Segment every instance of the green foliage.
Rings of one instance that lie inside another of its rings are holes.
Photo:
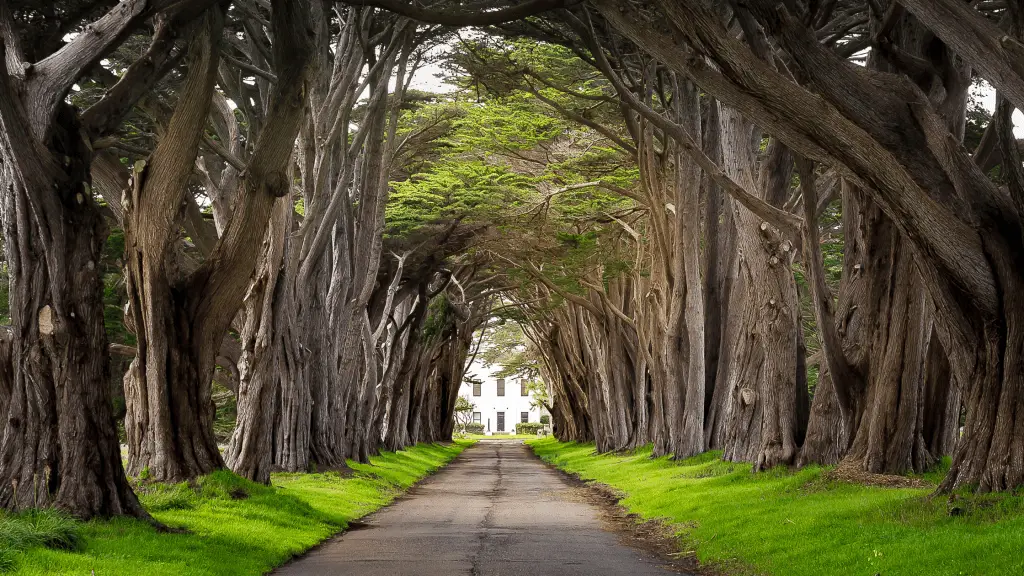
[[[493,374],[497,378],[520,378],[530,380],[539,377],[540,357],[538,351],[530,344],[519,323],[501,320],[487,328],[483,338],[483,342],[478,357],[485,366],[490,367],[496,365],[501,368]]]
[[[272,488],[251,482],[226,470],[221,470],[193,481],[174,484],[143,484],[136,486],[136,491],[146,509],[152,513],[170,510],[183,510],[194,509],[213,500],[242,500],[252,496],[269,494]]]
[[[493,214],[504,207],[519,205],[532,188],[532,178],[511,172],[507,167],[487,163],[481,160],[445,161],[428,172],[417,174],[407,181],[392,183],[393,190],[386,215],[390,233],[395,234],[413,230],[420,226],[436,221],[457,218],[465,220]]]
[[[371,458],[370,464],[348,463],[353,473],[344,477],[335,472],[308,474],[274,474],[272,487],[255,484],[222,470],[191,483],[168,486],[146,485],[140,498],[157,520],[188,532],[172,533],[158,531],[146,522],[124,518],[89,522],[83,529],[81,550],[53,549],[34,545],[14,554],[17,564],[15,574],[37,576],[96,574],[144,574],[148,576],[237,576],[263,574],[345,528],[352,521],[389,503],[412,484],[456,457],[469,442],[458,442],[452,445],[421,445],[396,453],[385,453]],[[4,518],[0,518],[0,543],[3,537]],[[5,560],[0,548],[0,566]]]
[[[226,444],[229,440],[234,430],[237,417],[237,397],[235,393],[214,381],[212,388],[212,399],[216,407],[214,423],[214,430],[218,443]]]
[[[32,510],[18,514],[0,512],[0,573],[12,571],[19,566],[18,557],[20,552],[39,547],[57,550],[73,551],[81,548],[83,524],[61,512],[53,510]]]
[[[545,425],[549,425],[550,423],[550,415],[548,414],[542,414],[540,417],[540,423]]]
[[[544,429],[545,425],[538,422],[529,422],[525,423],[519,423],[515,425],[516,434],[523,435],[535,435],[539,432]]]
[[[480,423],[471,422],[465,425],[465,432],[468,434],[483,434],[484,430],[484,424]]]
[[[543,163],[537,162],[527,171],[516,164],[529,161],[529,156],[535,148],[560,136],[565,128],[560,121],[530,108],[530,101],[521,97],[487,101],[482,106],[459,100],[443,101],[423,107],[404,116],[400,133],[410,139],[421,134],[432,135],[429,147],[407,160],[412,172],[407,179],[392,182],[392,191],[385,215],[389,235],[405,234],[433,222],[452,219],[470,221],[492,219],[502,212],[517,207],[535,191],[536,185],[544,180]]]
[[[459,396],[456,401],[455,409],[454,409],[456,413],[460,413],[471,412],[474,410],[474,405],[467,399],[463,396]]]
[[[428,314],[422,329],[423,339],[428,340],[434,338],[441,337],[442,333],[450,324],[452,312],[450,304],[443,292],[431,300],[428,306]]]
[[[684,551],[695,553],[700,561],[729,574],[816,576],[824,574],[850,574],[900,576],[1014,575],[1024,573],[1024,559],[1017,553],[1024,538],[1024,495],[954,496],[952,500],[932,497],[930,489],[901,489],[864,486],[829,479],[824,468],[810,467],[794,472],[782,467],[754,474],[748,464],[724,462],[716,451],[680,461],[653,457],[649,447],[631,453],[596,455],[592,444],[561,443],[549,438],[529,441],[535,452],[547,461],[586,480],[601,482],[624,494],[621,504],[644,519],[663,519],[677,531]],[[924,476],[927,481],[941,477],[941,471]],[[960,511],[955,515],[949,512],[953,505]]]
[[[977,78],[970,94],[966,114],[966,120],[963,144],[965,149],[969,151],[974,151],[980,143],[983,135],[992,117],[990,112],[986,108],[982,100],[984,92],[993,88],[980,78]]]
[[[547,407],[551,405],[550,395],[549,394],[547,385],[543,381],[537,380],[527,381],[526,385],[528,389],[531,400],[531,407],[538,408]]]

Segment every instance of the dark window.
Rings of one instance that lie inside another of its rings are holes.
[[[528,423],[529,421],[529,413],[527,412],[521,412],[521,423]]]
[[[474,382],[473,385],[473,396],[477,397],[481,396],[481,383],[479,382]]]
[[[479,412],[473,412],[473,422],[476,423],[481,423],[482,421],[482,414]]]
[[[497,424],[496,431],[503,432],[505,429],[505,412],[497,412]]]
[[[528,396],[529,392],[528,386],[526,381],[521,379],[520,383],[521,391],[521,396]]]
[[[497,380],[497,396],[505,396],[505,381],[502,377]]]

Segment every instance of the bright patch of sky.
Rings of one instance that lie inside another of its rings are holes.
[[[994,112],[996,105],[996,92],[988,82],[982,82],[980,85],[975,87],[972,92],[975,97],[982,106],[989,112]],[[1014,128],[1014,134],[1019,138],[1024,138],[1024,113],[1016,109],[1012,117]]]

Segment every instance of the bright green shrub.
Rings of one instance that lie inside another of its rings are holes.
[[[516,433],[526,435],[526,434],[535,435],[539,432],[544,429],[545,425],[538,422],[528,422],[526,423],[520,423],[516,425]]]

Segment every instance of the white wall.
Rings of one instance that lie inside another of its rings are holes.
[[[515,427],[521,420],[521,413],[528,412],[528,422],[540,423],[541,409],[531,407],[532,396],[521,396],[520,379],[505,378],[505,396],[497,396],[497,379],[493,374],[500,370],[500,366],[485,367],[479,360],[472,364],[467,371],[467,375],[483,381],[480,396],[474,396],[472,386],[464,382],[459,393],[474,406],[473,413],[480,412],[480,421],[484,426],[484,433],[489,435],[498,432],[498,412],[504,412],[505,418],[504,433],[514,433]]]

